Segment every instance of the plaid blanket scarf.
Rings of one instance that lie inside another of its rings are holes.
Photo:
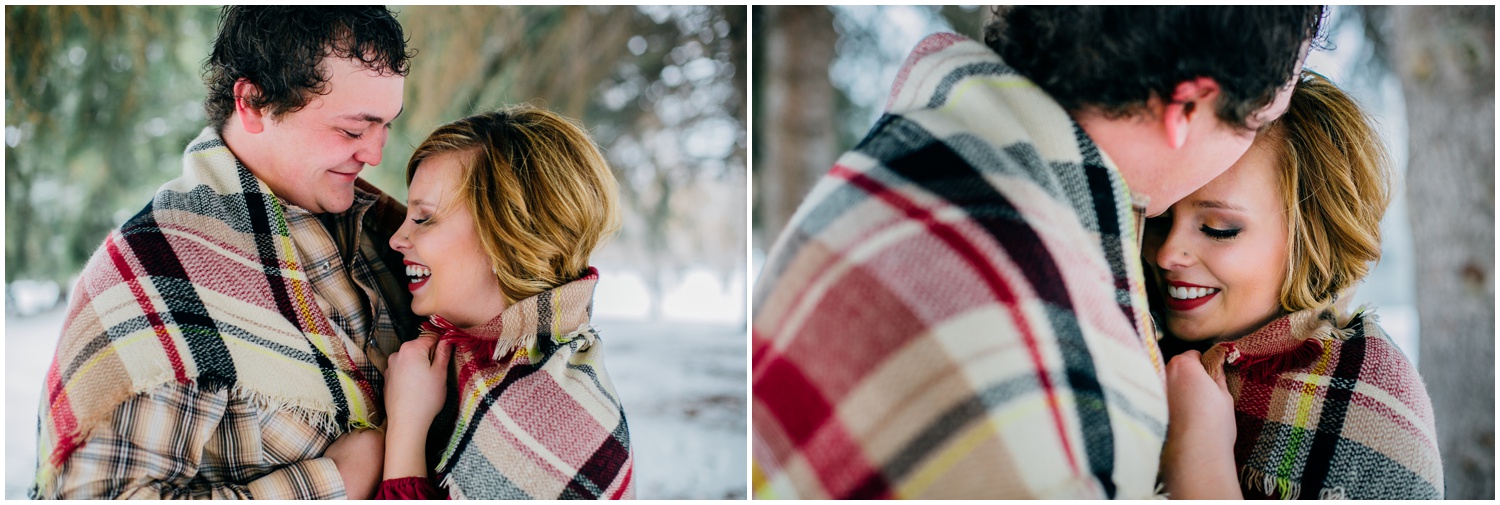
[[[1374,314],[1363,310],[1339,318],[1339,308],[1306,310],[1280,318],[1243,339],[1217,344],[1204,354],[1203,362],[1213,374],[1224,373],[1235,404],[1237,431],[1235,456],[1245,497],[1376,499],[1442,499],[1443,479],[1431,403],[1418,372],[1380,328]]]
[[[772,249],[755,289],[752,343],[752,485],[755,498],[1136,498],[1153,496],[1167,415],[1162,371],[1146,309],[1132,197],[1115,167],[1059,105],[985,46],[957,35],[940,33],[922,41],[899,72],[885,114],[861,143],[816,184]]]
[[[38,487],[48,496],[58,471],[91,430],[130,397],[169,383],[194,384],[210,389],[233,388],[272,409],[294,409],[311,421],[347,428],[375,426],[384,414],[371,382],[354,366],[348,350],[314,300],[313,292],[289,236],[281,204],[266,186],[243,167],[210,127],[185,149],[183,176],[159,188],[151,203],[111,234],[89,260],[75,286],[59,346],[45,380],[40,417]]]
[[[456,373],[457,395],[450,393],[448,404],[457,403],[456,419],[438,422],[452,429],[442,431],[447,441],[437,466],[443,485],[457,499],[634,499],[633,459],[623,407],[605,370],[602,342],[589,322],[597,271],[591,267],[583,278],[508,306],[498,318],[479,328],[463,331],[435,315],[423,330],[454,341],[453,369]]]

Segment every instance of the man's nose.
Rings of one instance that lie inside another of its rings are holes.
[[[360,147],[356,154],[356,160],[370,166],[376,166],[380,164],[383,154],[383,148],[386,143],[389,132],[386,128],[377,128],[370,134],[368,139]]]

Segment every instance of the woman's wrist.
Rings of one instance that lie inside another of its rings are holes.
[[[388,480],[406,477],[426,477],[428,473],[425,458],[425,446],[428,425],[418,427],[393,421],[387,428],[383,472],[383,480]]]
[[[1162,475],[1171,499],[1243,499],[1239,487],[1237,465],[1234,460],[1232,444],[1226,448],[1214,448],[1212,443],[1197,443],[1182,438],[1170,439],[1164,447]]]

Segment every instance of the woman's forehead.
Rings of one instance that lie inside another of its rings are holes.
[[[1277,208],[1279,200],[1279,175],[1275,148],[1265,143],[1256,143],[1230,168],[1183,201],[1191,205],[1255,211],[1264,207]]]
[[[412,182],[408,190],[409,205],[427,204],[432,205],[440,205],[454,193],[458,187],[462,174],[462,166],[454,152],[445,152],[428,157],[419,164],[413,175]]]

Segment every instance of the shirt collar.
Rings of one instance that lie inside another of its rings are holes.
[[[377,195],[360,186],[370,184],[362,179],[358,179],[354,188],[354,196],[353,201],[349,209],[341,213],[336,213],[341,217],[349,216],[358,219],[379,199]],[[277,194],[277,201],[283,205],[289,218],[294,217],[314,216],[315,214],[305,209],[290,203]]]

